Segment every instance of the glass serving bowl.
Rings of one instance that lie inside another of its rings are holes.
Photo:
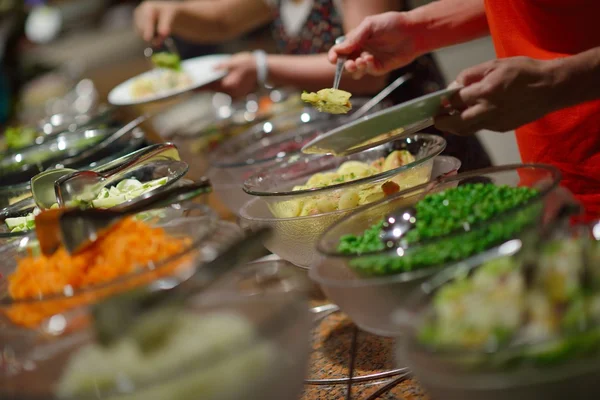
[[[397,336],[400,332],[391,321],[391,313],[405,302],[408,295],[428,278],[446,267],[475,254],[474,240],[484,237],[491,231],[498,232],[497,241],[484,244],[489,248],[513,237],[529,226],[538,222],[544,206],[549,200],[560,179],[560,173],[553,167],[542,165],[516,165],[484,169],[442,178],[434,182],[416,187],[360,209],[332,225],[318,240],[316,246],[324,260],[310,270],[310,277],[319,284],[326,295],[335,303],[363,330],[382,336]],[[356,255],[343,254],[337,249],[341,238],[350,234],[359,235],[389,215],[411,207],[428,194],[455,187],[462,182],[468,182],[477,177],[490,179],[492,183],[514,186],[522,185],[538,188],[539,194],[523,205],[481,223],[469,226],[445,236],[402,248],[390,248],[378,252]],[[406,260],[405,272],[391,272],[389,266]],[[364,275],[367,269],[383,275],[377,276]],[[448,247],[457,243],[459,251],[447,251]],[[439,262],[428,265],[423,260],[434,260]]]
[[[174,205],[168,208],[155,210],[138,214],[139,218],[154,226],[162,227],[169,236],[180,238],[189,238],[192,244],[179,254],[144,267],[130,274],[118,277],[108,282],[77,289],[66,287],[63,293],[52,294],[36,297],[13,299],[9,291],[9,277],[16,270],[19,258],[38,253],[39,249],[34,231],[20,239],[14,239],[0,248],[0,255],[4,261],[0,267],[0,331],[7,335],[10,331],[37,336],[41,332],[56,333],[51,322],[53,314],[65,313],[70,309],[75,316],[80,306],[89,304],[109,295],[165,277],[184,279],[207,255],[207,251],[213,255],[222,246],[238,237],[241,231],[236,227],[232,228],[228,225],[222,228],[216,215],[209,207],[188,203]]]
[[[246,203],[240,211],[240,225],[251,230],[257,229],[264,225],[272,227],[275,232],[265,243],[265,247],[274,253],[300,267],[309,268],[315,265],[322,257],[316,252],[315,245],[318,238],[330,225],[344,216],[352,212],[352,208],[307,216],[287,218],[278,218],[274,216],[269,207],[268,200],[278,200],[277,195],[269,198],[256,198]],[[439,148],[436,144],[432,150],[431,158],[424,157],[415,167],[421,170],[418,174],[428,172],[424,181],[456,170],[460,167],[460,163],[457,159],[450,157],[434,157],[438,152]],[[350,157],[365,157],[366,152],[343,158],[324,156],[302,158],[302,160],[322,159],[325,164],[301,164],[300,175],[304,181],[320,167],[324,169],[331,169],[340,164]],[[375,148],[368,153],[373,159],[377,158],[377,153],[383,154],[394,146],[403,140],[399,140]],[[279,172],[283,172],[283,167],[273,169],[271,177],[277,177],[277,183],[287,180]],[[324,193],[343,189],[347,187],[357,187],[364,184],[357,181],[344,186],[340,189],[324,189]],[[397,171],[391,171],[390,176],[401,176],[405,173],[415,173],[408,169],[401,168]],[[383,181],[390,179],[388,175],[368,178],[372,182]],[[418,145],[431,142],[412,142]],[[290,192],[288,199],[296,195]],[[438,145],[443,143],[434,139]],[[430,135],[421,135],[428,139]]]
[[[207,174],[214,183],[215,192],[219,198],[234,214],[238,214],[243,204],[252,198],[244,192],[241,188],[244,181],[264,168],[286,160],[292,155],[299,154],[304,145],[319,135],[323,134],[340,125],[341,121],[349,116],[336,116],[317,112],[314,108],[305,108],[285,112],[272,119],[257,124],[241,134],[222,143],[209,153],[208,159],[210,166]],[[363,99],[352,100],[356,108],[367,102]],[[375,106],[371,113],[379,110],[383,105]]]
[[[265,288],[260,283],[264,276],[268,276],[271,283],[278,279],[281,288],[293,285],[278,262],[264,262],[244,266],[244,273],[232,276],[218,287],[190,298],[183,306],[187,332],[177,345],[165,346],[151,353],[144,362],[133,363],[131,358],[133,345],[119,344],[112,351],[112,364],[104,360],[104,365],[111,365],[108,369],[98,368],[98,359],[87,362],[80,350],[95,344],[92,330],[84,330],[63,340],[36,347],[28,355],[27,359],[0,371],[0,397],[38,400],[66,399],[165,400],[234,400],[241,399],[296,400],[302,391],[309,356],[309,332],[313,325],[306,296],[296,291]],[[73,386],[86,386],[89,394],[72,395]],[[78,381],[74,376],[63,381],[60,377],[70,371],[86,381]]]
[[[125,174],[120,181],[126,179],[130,179],[134,178],[143,183],[162,178],[168,178],[167,182],[162,186],[167,186],[178,183],[183,176],[188,172],[188,164],[182,161],[166,160],[156,160],[145,164],[141,165]],[[11,232],[5,222],[6,218],[22,217],[32,213],[36,207],[35,204],[27,204],[17,212],[0,217],[0,238],[10,238],[21,237],[27,235],[28,231]],[[113,186],[119,183],[116,181]],[[118,205],[125,205],[126,202]]]
[[[82,167],[81,169],[90,169],[110,162],[126,155],[143,147],[146,141],[144,132],[138,130],[129,138],[129,142],[122,148],[102,159],[90,163]],[[18,201],[31,196],[31,190],[30,182],[25,182],[14,185],[0,186],[0,210]]]
[[[121,132],[116,128],[107,128],[89,129],[73,132],[65,132],[45,141],[39,145],[33,146],[7,153],[0,160],[0,179],[3,185],[13,185],[25,182],[43,170],[56,165],[73,168],[78,168],[108,157],[122,150],[144,134],[137,126],[127,131]]]
[[[422,324],[431,317],[431,305],[436,292],[458,278],[463,278],[478,270],[486,262],[499,257],[518,257],[528,243],[524,240],[512,240],[479,256],[465,261],[455,268],[447,269],[416,288],[404,306],[394,314],[394,320],[402,332],[401,339],[396,341],[398,362],[408,366],[415,376],[433,398],[455,400],[546,399],[551,400],[568,399],[591,399],[600,397],[600,384],[597,378],[600,371],[600,360],[598,353],[600,341],[598,321],[592,321],[587,327],[581,326],[575,331],[558,333],[550,339],[533,341],[517,340],[512,343],[482,350],[440,347],[434,348],[422,343],[418,338]],[[588,259],[583,252],[581,261],[591,263],[589,268],[598,268],[597,253]],[[576,229],[562,234],[564,239],[581,235]],[[571,258],[569,267],[577,268],[579,260]],[[538,260],[541,254],[530,248],[531,254]],[[597,287],[588,289],[588,294],[593,294]]]
[[[224,141],[240,134],[255,124],[283,113],[302,109],[303,105],[299,93],[277,89],[261,95],[254,94],[248,95],[246,99],[233,102],[230,96],[223,93],[207,94],[203,98],[198,95],[161,113],[154,118],[154,124],[162,137],[180,146],[183,159],[189,162],[193,176],[202,176],[208,168],[206,157],[217,146]],[[199,114],[198,107],[202,110]]]

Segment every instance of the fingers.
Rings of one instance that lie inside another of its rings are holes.
[[[174,17],[175,14],[172,12],[165,10],[161,15],[157,17],[157,22],[156,33],[158,37],[161,41],[170,36],[172,32],[172,29]]]
[[[472,84],[480,81],[492,70],[494,65],[498,62],[496,60],[492,60],[469,68],[462,71],[458,76],[456,80],[457,83],[464,86],[468,86]]]
[[[462,112],[452,115],[445,115],[435,118],[435,125],[439,130],[463,136],[471,135],[484,128],[485,117],[490,110],[488,104],[477,104],[467,108]]]
[[[343,43],[333,46],[328,53],[328,58],[331,63],[336,63],[339,56],[350,56],[354,53],[359,53],[363,48],[365,43],[372,34],[372,24],[371,19],[367,17],[359,26],[345,35],[345,39]]]
[[[436,117],[434,121],[436,128],[444,132],[448,132],[456,135],[463,136],[468,136],[473,134],[479,130],[478,129],[462,119],[460,114],[455,115],[449,115]]]

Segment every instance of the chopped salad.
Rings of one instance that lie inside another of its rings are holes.
[[[536,265],[532,266],[520,259],[508,257],[491,260],[480,267],[470,276],[463,276],[441,287],[434,295],[429,316],[419,330],[419,340],[428,346],[489,352],[503,349],[522,348],[521,358],[546,364],[585,352],[590,352],[600,348],[600,298],[598,264],[589,262],[589,272],[584,266],[583,240],[572,238],[552,241],[546,245],[539,256]],[[595,242],[590,250],[593,259],[598,260],[599,246]]]
[[[168,179],[166,176],[149,182],[143,183],[135,179],[124,179],[115,186],[108,188],[103,188],[96,198],[90,201],[79,200],[70,206],[78,206],[84,208],[111,208],[149,192],[167,183]],[[11,233],[16,232],[23,232],[31,230],[35,228],[35,216],[42,211],[36,207],[33,212],[21,217],[8,218],[4,221]],[[55,204],[51,208],[57,208],[59,204]]]

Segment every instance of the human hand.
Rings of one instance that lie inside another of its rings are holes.
[[[258,83],[256,61],[254,55],[248,52],[244,52],[233,55],[230,59],[216,67],[219,70],[224,70],[229,73],[221,80],[207,87],[207,89],[213,90],[219,92],[227,93],[234,98],[238,98],[243,97],[253,92],[257,89]]]
[[[555,90],[557,80],[553,61],[542,61],[524,57],[513,57],[490,61],[467,69],[460,73],[454,84],[464,87],[450,99],[450,105],[457,112],[452,115],[439,116],[435,120],[435,126],[440,130],[460,135],[470,135],[482,129],[487,129],[500,132],[509,131],[540,118],[548,113],[560,108],[557,99],[560,95]]]
[[[150,42],[155,46],[160,45],[167,37],[171,35],[175,19],[180,10],[181,2],[167,1],[144,1],[135,9],[134,16],[134,25],[137,32],[146,42]]]
[[[331,48],[328,54],[329,62],[336,64],[338,57],[348,57],[345,66],[346,70],[351,73],[356,80],[367,74],[378,76],[384,75],[413,61],[419,54],[416,49],[416,33],[408,13],[394,12],[389,12],[367,17],[359,26],[346,34],[344,42]]]

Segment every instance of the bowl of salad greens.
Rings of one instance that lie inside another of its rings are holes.
[[[271,225],[276,232],[265,245],[270,250],[286,260],[303,267],[310,268],[320,257],[315,250],[316,240],[330,225],[354,209],[379,200],[401,190],[421,184],[431,179],[435,160],[445,147],[446,141],[437,135],[415,134],[349,156],[313,155],[296,156],[272,167],[267,167],[244,182],[244,191],[259,199],[248,201],[240,211],[241,223],[253,230],[263,224]]]
[[[90,201],[78,201],[76,206],[83,208],[110,208],[124,204],[142,195],[161,187],[179,183],[181,178],[188,172],[188,166],[186,162],[171,160],[157,160],[130,171],[120,181],[109,187],[104,187],[96,197]],[[3,224],[0,228],[0,237],[14,237],[23,236],[35,228],[34,217],[42,211],[35,205],[20,211],[3,219]],[[59,207],[57,203],[52,207]]]
[[[316,247],[325,259],[309,271],[311,278],[320,285],[326,295],[342,309],[362,329],[378,335],[395,336],[399,331],[391,321],[391,313],[406,300],[406,296],[429,277],[447,267],[500,244],[539,222],[545,206],[560,178],[560,173],[553,167],[542,165],[514,165],[479,170],[447,177],[396,194],[381,201],[360,209],[333,224],[318,240]],[[417,225],[403,236],[401,242],[389,243],[382,239],[386,217],[393,215],[403,215],[403,210],[416,210]]]
[[[396,315],[396,322],[405,329],[398,345],[398,360],[409,367],[432,397],[451,400],[542,399],[591,399],[600,396],[600,383],[597,379],[600,369],[600,244],[587,228],[561,229],[549,240],[534,246],[526,239],[512,240],[490,251],[486,258],[474,259],[454,268],[448,269],[421,285]],[[600,228],[596,223],[592,231]]]
[[[5,153],[0,156],[0,180],[3,186],[13,185],[26,182],[32,177],[43,170],[56,165],[73,168],[78,168],[86,166],[95,161],[101,160],[119,153],[122,149],[130,146],[131,142],[143,137],[144,133],[138,128],[138,124],[133,124],[127,129],[120,129],[116,127],[106,128],[95,128],[85,129],[73,132],[65,132],[47,139],[38,145],[33,145]]]

